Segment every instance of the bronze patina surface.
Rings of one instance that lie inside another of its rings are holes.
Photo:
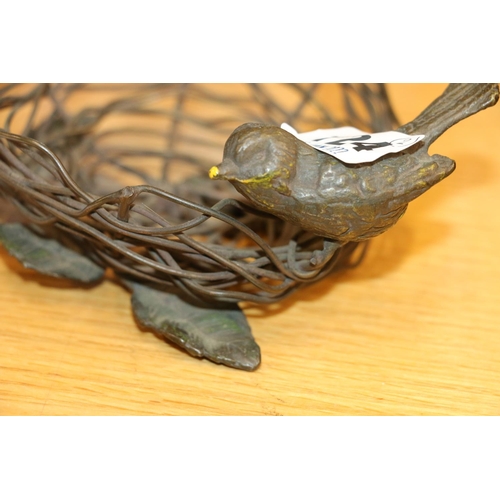
[[[353,254],[359,244],[395,225],[409,203],[452,172],[455,162],[441,155],[428,155],[429,144],[455,123],[497,102],[499,86],[492,84],[453,84],[415,120],[397,130],[410,134],[425,134],[424,140],[400,153],[389,155],[369,164],[348,165],[313,148],[277,126],[284,121],[298,128],[351,125],[375,132],[397,127],[383,84],[340,84],[337,88],[347,115],[340,119],[330,114],[316,94],[321,85],[284,85],[274,95],[260,84],[239,88],[251,91],[247,99],[225,87],[219,94],[212,86],[184,85],[39,85],[0,85],[0,117],[6,118],[0,132],[0,194],[10,202],[10,210],[0,213],[0,241],[14,258],[40,273],[92,286],[109,277],[131,291],[132,308],[139,325],[164,337],[191,354],[239,369],[254,370],[260,363],[260,351],[239,302],[271,303],[283,299],[298,289],[360,262]],[[295,93],[294,105],[287,108],[277,98],[284,90]],[[226,138],[222,164],[210,170],[209,177],[231,181],[214,183],[207,176],[208,166],[218,161]],[[83,102],[90,92],[90,104],[78,107]],[[244,196],[239,199],[231,184]],[[212,114],[216,108],[222,108],[222,114]],[[211,110],[208,118],[200,109]],[[217,160],[208,159],[215,151]]]
[[[304,143],[288,132],[276,126],[259,124],[246,124],[237,128],[229,138],[226,144],[222,163],[210,171],[212,178],[229,180],[241,193],[259,208],[314,233],[339,242],[360,241],[379,235],[396,223],[404,213],[408,204],[451,173],[455,167],[455,161],[440,155],[429,156],[428,147],[446,130],[463,119],[496,103],[498,99],[498,86],[494,84],[453,84],[413,121],[397,129],[408,134],[425,134],[425,138],[409,150],[387,156],[369,164],[349,165]]]

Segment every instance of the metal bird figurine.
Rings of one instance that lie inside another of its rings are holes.
[[[310,146],[279,127],[259,124],[246,124],[237,128],[227,140],[222,163],[210,171],[211,178],[228,180],[257,207],[324,238],[323,250],[309,250],[298,266],[293,254],[295,241],[290,241],[283,254],[248,254],[248,259],[261,263],[250,272],[250,264],[243,259],[237,261],[223,260],[229,267],[218,272],[220,246],[214,251],[207,246],[199,259],[201,268],[183,270],[172,255],[183,255],[182,263],[192,265],[199,244],[179,231],[171,233],[180,240],[157,237],[157,227],[135,226],[126,221],[121,211],[129,208],[131,187],[101,198],[109,202],[118,199],[117,218],[72,182],[60,161],[50,167],[50,175],[63,174],[64,185],[47,185],[42,177],[38,177],[12,152],[24,147],[28,157],[41,161],[40,152],[48,153],[48,149],[39,142],[34,152],[29,149],[36,141],[0,130],[0,176],[2,193],[19,197],[15,205],[31,207],[34,224],[0,223],[0,242],[7,251],[26,266],[43,274],[97,285],[104,277],[107,264],[116,264],[116,278],[132,292],[132,306],[137,322],[145,328],[153,330],[192,354],[238,369],[255,370],[260,362],[260,349],[254,339],[244,313],[236,304],[204,302],[191,294],[180,293],[194,289],[211,290],[215,296],[232,291],[221,288],[227,278],[232,287],[236,270],[253,283],[262,284],[255,278],[261,276],[266,289],[272,289],[269,279],[273,281],[282,274],[285,285],[316,280],[330,273],[344,250],[354,248],[357,242],[376,236],[395,224],[410,202],[453,171],[455,162],[443,156],[427,154],[430,144],[445,131],[459,121],[495,103],[499,95],[498,86],[493,84],[453,84],[417,118],[398,130],[408,134],[425,134],[424,139],[402,152],[383,157],[370,163],[348,165]],[[61,122],[55,113],[55,127],[56,143],[68,159],[74,151],[76,137],[92,139],[90,130],[75,135],[73,127],[57,129]],[[154,256],[155,268],[167,270],[170,286],[164,286],[156,274],[153,284],[145,281],[148,261],[145,256]],[[85,236],[66,246],[67,237],[83,227]],[[134,256],[131,250],[134,242],[143,253],[130,260],[119,260],[115,256]],[[47,222],[66,229],[62,239]],[[203,216],[192,220],[198,224],[212,208],[200,207]],[[273,255],[277,270],[267,269],[269,255]],[[203,282],[205,265],[214,281]],[[34,96],[41,96],[50,86],[38,87]],[[66,197],[83,210],[62,204]],[[86,252],[92,244],[100,259]],[[93,224],[85,226],[82,216],[83,211]],[[17,101],[5,98],[0,105],[8,106]],[[133,274],[128,272],[139,258],[140,264]],[[138,214],[153,213],[149,211],[139,205]],[[103,235],[98,229],[104,220],[107,224]],[[279,293],[293,288],[275,286]],[[67,196],[72,190],[78,195],[77,200]],[[10,138],[10,149],[2,142]],[[194,227],[184,222],[184,229]],[[124,226],[127,232],[115,230]],[[59,145],[62,140],[67,150]]]
[[[405,151],[387,156],[368,164],[349,165],[303,142],[290,133],[277,126],[249,123],[238,127],[227,140],[221,164],[210,169],[210,178],[229,180],[236,189],[260,209],[271,213],[293,224],[335,242],[333,249],[349,241],[360,241],[379,235],[394,225],[404,213],[408,204],[451,173],[455,167],[455,161],[440,155],[429,156],[428,147],[446,130],[463,119],[496,103],[499,96],[498,84],[451,84],[441,95],[413,121],[397,129],[405,134],[425,134],[424,139]]]

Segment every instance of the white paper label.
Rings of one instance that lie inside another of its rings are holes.
[[[290,125],[282,123],[281,128],[291,133],[307,144],[346,163],[355,164],[371,162],[385,155],[402,151],[410,147],[424,138],[424,135],[408,135],[400,132],[392,131],[377,133],[364,132],[353,127],[346,127],[327,129],[319,129],[309,132],[299,133]]]

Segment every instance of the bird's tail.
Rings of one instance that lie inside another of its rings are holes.
[[[499,98],[499,89],[498,84],[465,84],[450,84],[446,89],[442,95],[435,100],[414,120],[403,126],[398,129],[401,132],[414,135],[423,134],[425,135],[424,143],[428,146],[447,130],[460,121],[488,107],[495,105]]]

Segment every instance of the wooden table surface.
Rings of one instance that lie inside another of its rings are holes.
[[[372,242],[365,260],[360,267],[312,286],[274,307],[250,307],[246,309],[253,333],[262,350],[262,364],[256,372],[243,372],[197,359],[139,329],[132,316],[129,293],[108,280],[91,289],[68,286],[25,269],[0,248],[0,415],[499,415],[500,411],[500,105],[475,115],[451,129],[432,146],[430,152],[443,154],[457,160],[457,171],[414,202],[396,226]],[[389,91],[399,119],[408,122],[442,92],[444,84],[390,84]]]

